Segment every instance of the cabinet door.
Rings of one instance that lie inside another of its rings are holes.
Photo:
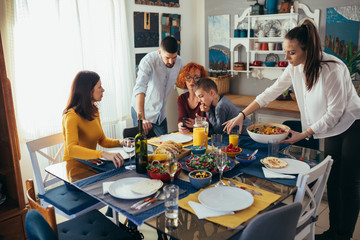
[[[24,236],[25,236],[24,229],[21,216],[17,216],[7,220],[0,223],[0,239],[3,240],[15,240],[25,239]]]

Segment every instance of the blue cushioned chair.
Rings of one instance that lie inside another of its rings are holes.
[[[294,145],[309,148],[319,150],[319,139],[316,139],[312,138],[308,140],[304,139],[295,143],[294,144]],[[301,121],[293,120],[286,120],[288,121],[284,121],[282,124],[289,126],[293,131],[302,132],[302,128]]]
[[[230,239],[247,240],[255,240],[259,239],[274,240],[287,240],[294,239],[296,232],[296,228],[301,212],[302,208],[301,204],[297,202],[292,204],[283,206],[266,212],[259,215],[252,220],[241,233],[240,237],[237,236]]]
[[[26,215],[25,224],[26,232],[30,240],[35,239],[39,240],[64,239],[78,239],[76,240],[85,239],[90,240],[113,239],[126,240],[134,239],[127,231],[119,227],[97,210],[95,209],[86,213],[57,225],[55,217],[55,211],[53,206],[49,206],[45,208],[38,204],[35,200],[35,194],[33,181],[31,179],[26,181],[27,192],[26,193],[29,202],[30,210]]]
[[[63,149],[64,149],[64,139],[62,133],[52,135],[31,141],[26,143],[30,154],[31,159],[38,191],[42,206],[46,206],[50,204],[54,206],[57,213],[69,219],[77,216],[94,209],[102,208],[104,205],[97,200],[85,193],[79,190],[70,188],[64,184],[59,185],[60,179],[55,178],[48,174],[43,174],[45,167],[61,161]]]

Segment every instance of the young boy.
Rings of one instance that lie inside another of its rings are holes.
[[[212,128],[211,134],[222,134],[224,126],[222,126],[223,123],[235,117],[240,113],[240,109],[235,106],[227,97],[218,94],[217,86],[215,82],[208,78],[202,78],[196,82],[194,87],[195,95],[199,98],[201,111],[205,111]],[[243,125],[241,134],[248,135],[246,128],[252,124],[252,122],[248,118],[244,118]]]

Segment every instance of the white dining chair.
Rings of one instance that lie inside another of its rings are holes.
[[[296,185],[297,187],[297,191],[295,197],[294,202],[302,203],[303,206],[300,218],[297,225],[297,232],[295,240],[301,240],[305,238],[309,240],[314,239],[315,235],[315,223],[317,220],[318,212],[319,208],[330,172],[333,162],[332,156],[327,156],[324,160],[314,167],[309,170],[308,172],[299,174]]]
[[[94,209],[99,209],[105,206],[104,205],[89,195],[77,189],[72,189],[59,179],[45,172],[45,167],[62,161],[61,159],[64,148],[64,138],[62,133],[59,133],[30,141],[29,140],[26,144],[29,151],[34,173],[39,198],[43,207],[47,207],[49,205],[54,205],[56,213],[70,219],[85,213]]]

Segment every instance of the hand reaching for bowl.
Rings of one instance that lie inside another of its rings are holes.
[[[306,134],[304,133],[297,132],[290,129],[289,132],[289,136],[291,137],[289,137],[284,140],[280,141],[280,143],[284,143],[293,144],[296,142],[297,142],[306,138]]]

